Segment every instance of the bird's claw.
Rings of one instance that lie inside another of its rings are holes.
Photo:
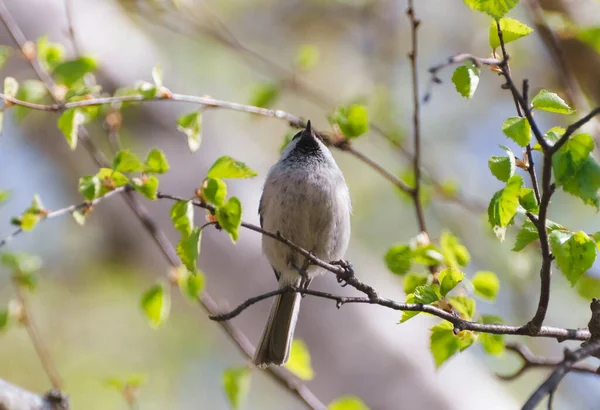
[[[343,260],[329,262],[330,264],[336,266],[340,266],[344,271],[343,275],[339,275],[337,278],[338,283],[343,287],[347,286],[350,279],[354,277],[354,270],[352,265],[349,261]]]

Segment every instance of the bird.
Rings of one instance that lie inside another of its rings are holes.
[[[348,187],[342,172],[319,134],[315,133],[309,120],[305,128],[296,134],[282,152],[279,161],[268,171],[259,205],[260,227],[266,231],[273,232],[306,250],[321,261],[342,262],[350,241],[352,205]],[[302,297],[300,292],[286,292],[278,295],[274,301],[253,361],[256,366],[263,369],[272,365],[281,366],[288,361]],[[313,278],[325,270],[315,265],[310,265],[304,256],[279,240],[262,235],[262,249],[274,271],[280,289],[288,288],[307,289]]]

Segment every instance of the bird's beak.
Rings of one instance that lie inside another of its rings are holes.
[[[306,128],[302,131],[302,137],[310,137],[315,138],[315,135],[312,129],[311,123],[310,119],[309,121],[308,119]]]

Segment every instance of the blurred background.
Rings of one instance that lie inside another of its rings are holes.
[[[100,62],[96,78],[108,93],[141,80],[151,81],[151,67],[161,64],[166,85],[171,91],[251,104],[258,88],[276,84],[281,89],[272,106],[312,120],[319,129],[330,129],[326,118],[338,105],[360,100],[368,106],[373,120],[407,151],[411,152],[411,89],[409,61],[410,33],[404,0],[121,0],[10,0],[5,3],[29,40],[44,35],[65,45],[68,55],[89,54]],[[220,385],[223,369],[248,363],[219,327],[200,309],[174,293],[171,316],[160,330],[151,330],[139,306],[140,295],[168,270],[167,262],[122,198],[112,197],[98,206],[83,228],[70,217],[49,220],[2,249],[40,254],[44,262],[38,290],[31,296],[32,312],[61,374],[74,409],[128,408],[120,395],[103,384],[106,378],[140,372],[149,377],[138,398],[139,409],[228,409],[228,403]],[[329,301],[306,297],[295,335],[307,342],[316,378],[306,384],[325,404],[342,395],[357,395],[373,410],[420,409],[517,409],[548,373],[534,370],[510,384],[496,379],[495,372],[508,374],[520,364],[510,352],[491,358],[477,344],[435,370],[429,347],[429,328],[438,321],[423,315],[399,326],[400,313],[374,306],[345,306],[339,310]],[[505,119],[516,114],[512,100],[497,75],[484,69],[475,98],[463,100],[450,81],[453,67],[440,74],[445,83],[434,86],[431,99],[422,109],[423,161],[429,175],[457,185],[459,202],[434,194],[425,212],[431,237],[437,238],[444,228],[457,234],[473,256],[467,275],[481,269],[496,271],[503,283],[497,304],[478,301],[478,311],[502,315],[507,323],[526,323],[536,310],[539,284],[539,253],[533,245],[520,253],[511,252],[517,230],[511,227],[501,245],[488,227],[485,213],[490,196],[503,186],[486,169],[489,156],[503,154],[497,144],[508,144],[500,129]],[[288,128],[285,122],[224,110],[208,110],[204,115],[202,147],[190,154],[184,135],[176,131],[177,117],[198,107],[180,103],[149,102],[126,109],[121,133],[124,146],[143,156],[153,146],[165,151],[172,169],[161,178],[161,192],[190,197],[216,158],[229,154],[259,172],[258,178],[229,182],[229,192],[243,200],[245,221],[258,223],[257,206],[266,172],[275,161]],[[555,91],[583,112],[600,100],[598,44],[579,33],[600,25],[598,1],[524,0],[508,14],[535,28],[535,33],[509,46],[514,79],[530,78],[531,96],[543,87]],[[10,218],[23,212],[36,192],[50,210],[82,201],[76,185],[80,176],[94,174],[98,168],[81,146],[72,154],[56,126],[57,113],[32,112],[20,120],[7,111],[0,141],[0,189],[11,191],[11,200],[0,206],[0,239],[12,232]],[[387,297],[403,301],[402,281],[386,270],[382,257],[392,244],[405,243],[418,233],[412,204],[387,181],[351,156],[333,151],[351,190],[354,207],[351,246],[347,254],[360,278]],[[251,297],[276,288],[274,277],[260,249],[260,235],[243,229],[235,246],[226,234],[209,229],[203,234],[200,267],[207,277],[206,289],[224,311]],[[423,95],[429,81],[427,69],[462,51],[487,58],[490,18],[467,8],[460,0],[418,0],[415,11],[422,22],[419,31],[419,81]],[[46,391],[50,386],[24,329],[14,327],[0,336],[0,378],[37,392]],[[583,292],[572,289],[560,274],[554,275],[548,325],[585,328],[589,317],[589,295],[600,289],[592,271]],[[303,409],[303,405],[264,374],[254,370],[250,393],[243,409]],[[560,386],[555,402],[556,408],[596,409],[600,394],[595,376],[570,374]],[[550,218],[574,230],[600,231],[594,209],[559,191],[552,202]],[[374,131],[356,141],[355,147],[395,174],[404,175],[411,165],[404,154]],[[271,302],[265,301],[248,309],[232,321],[255,343],[261,335]],[[145,202],[153,217],[175,245],[179,238],[169,219],[169,201]],[[1,73],[21,81],[37,78],[16,48]],[[536,354],[559,358],[566,343],[540,339],[524,341]],[[313,68],[299,71],[295,60],[299,48],[307,44],[318,52]],[[312,288],[351,295],[353,290],[340,288],[330,274],[314,280]],[[0,275],[0,302],[4,305],[14,297],[7,273]],[[100,121],[89,126],[91,138],[106,148],[107,135]],[[544,130],[566,120],[545,114],[538,119]],[[9,33],[1,27],[0,44],[15,47]],[[204,222],[204,214],[196,212],[197,223]],[[70,35],[67,7],[73,30]]]

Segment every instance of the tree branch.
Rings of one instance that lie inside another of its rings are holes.
[[[5,381],[0,379],[0,409],[5,410],[69,410],[69,404],[68,397],[61,392],[53,389],[41,396],[23,389]]]

